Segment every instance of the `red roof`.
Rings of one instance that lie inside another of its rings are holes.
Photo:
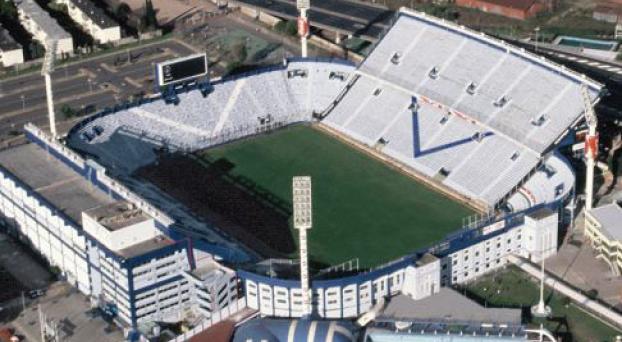
[[[482,0],[480,1],[503,7],[516,9],[525,11],[532,7],[537,0]]]
[[[191,338],[189,342],[230,342],[233,336],[233,333],[235,329],[235,323],[232,321],[223,321],[216,324],[196,335]]]
[[[0,342],[10,342],[10,339],[13,335],[13,330],[9,328],[4,328],[0,329]]]
[[[610,1],[598,3],[593,12],[600,13],[614,13],[620,15],[622,14],[622,0],[610,0]]]

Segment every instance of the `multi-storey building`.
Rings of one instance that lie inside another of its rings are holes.
[[[39,42],[45,47],[49,42],[53,40],[57,42],[56,49],[56,54],[60,56],[72,54],[74,49],[73,44],[73,40],[70,34],[65,31],[53,18],[33,0],[14,0],[17,9],[20,22],[27,31],[32,34],[33,38]]]
[[[619,276],[622,272],[622,207],[620,203],[616,202],[590,210],[586,213],[585,230],[585,235],[590,241],[592,246],[598,253],[598,258],[606,262],[614,275]]]
[[[237,284],[234,272],[219,265],[199,250],[195,252],[188,238],[181,236],[175,238],[165,226],[168,221],[163,215],[108,177],[103,169],[93,162],[84,160],[31,125],[28,129],[28,136],[33,143],[0,151],[0,224],[12,235],[29,244],[53,266],[58,268],[62,276],[95,303],[114,314],[121,325],[130,328],[135,328],[143,322],[160,321],[178,322],[193,310],[194,317],[201,313],[206,317],[237,298]],[[198,268],[195,264],[195,253],[203,255]]]
[[[65,4],[67,7],[69,16],[99,43],[106,43],[115,42],[121,39],[121,30],[119,25],[113,20],[100,8],[94,5],[94,3],[89,0],[59,0],[59,3]]]

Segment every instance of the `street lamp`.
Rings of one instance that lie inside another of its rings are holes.
[[[540,29],[539,25],[538,27],[535,28],[535,52],[538,53],[538,38],[539,38],[538,36]]]
[[[22,111],[25,111],[25,96],[26,95],[22,94],[21,93],[20,98],[22,102]]]
[[[541,268],[540,291],[540,298],[538,304],[531,307],[531,313],[534,317],[543,318],[550,317],[552,312],[551,308],[545,304],[544,299],[544,282],[545,276],[544,259],[544,239],[545,238],[541,237],[541,247],[540,251],[541,263]]]

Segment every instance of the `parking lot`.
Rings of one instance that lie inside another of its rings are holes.
[[[62,282],[56,282],[49,287],[45,296],[28,302],[25,308],[7,324],[16,330],[17,335],[21,335],[24,341],[40,341],[41,331],[40,314],[45,317],[50,330],[58,333],[58,341],[77,342],[91,341],[114,342],[124,341],[123,331],[115,325],[102,318],[100,311],[91,308],[88,298],[66,283]]]

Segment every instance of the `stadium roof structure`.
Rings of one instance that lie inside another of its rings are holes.
[[[401,9],[393,26],[380,41],[359,68],[358,73],[383,81],[418,97],[430,99],[466,116],[480,125],[512,139],[539,154],[545,153],[567,130],[581,119],[584,109],[580,94],[581,85],[589,86],[590,97],[595,102],[599,99],[602,85],[562,66],[491,37],[444,20],[406,9]]]

